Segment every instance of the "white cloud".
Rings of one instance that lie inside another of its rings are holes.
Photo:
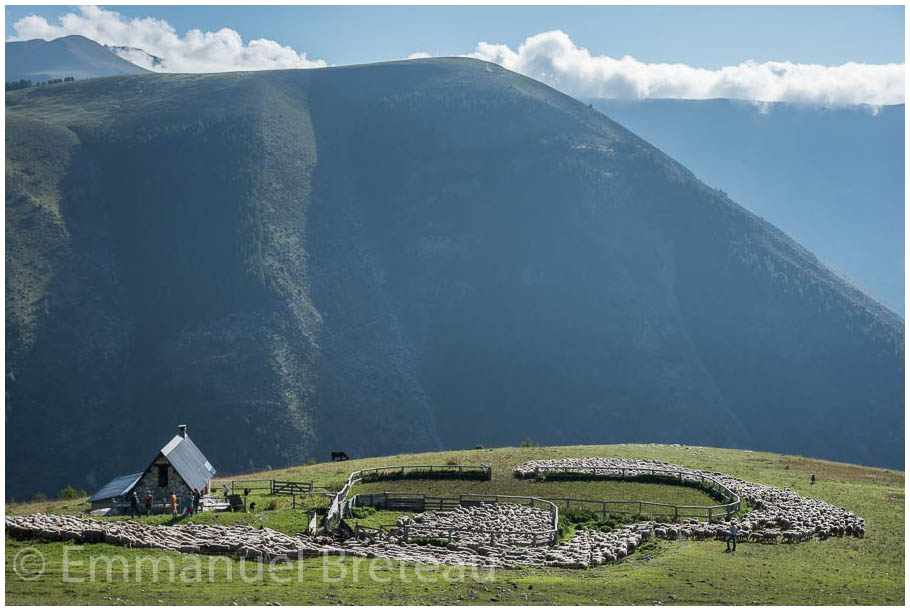
[[[546,83],[570,95],[583,98],[675,98],[692,99],[731,98],[765,102],[801,102],[831,106],[861,104],[875,106],[904,103],[904,64],[871,65],[851,62],[838,66],[749,61],[715,70],[695,68],[681,63],[646,63],[629,56],[618,59],[606,56],[593,56],[587,49],[577,46],[566,33],[558,30],[531,35],[515,51],[506,45],[481,42],[466,56],[490,61]],[[37,15],[26,16],[12,25],[16,34],[8,40],[52,39],[77,33],[105,45],[128,47],[115,51],[124,58],[153,71],[202,73],[225,71],[324,67],[326,61],[308,59],[307,54],[265,38],[244,42],[238,32],[225,28],[212,33],[193,29],[180,36],[166,20],[151,18],[127,18],[114,11],[91,6],[64,14],[54,24]],[[417,51],[407,59],[428,58],[431,54]]]
[[[116,12],[88,5],[61,16],[55,25],[43,18],[32,14],[12,24],[16,34],[7,40],[26,40],[38,38],[48,40],[70,35],[82,35],[104,45],[132,47],[162,59],[160,65],[153,65],[150,58],[134,51],[125,50],[117,52],[126,59],[153,71],[197,73],[272,69],[324,67],[327,63],[321,60],[312,60],[292,48],[267,39],[256,39],[244,44],[240,34],[231,29],[224,28],[215,32],[203,32],[194,28],[181,37],[167,21],[150,17],[128,19]]]
[[[606,56],[592,56],[588,50],[577,46],[566,33],[557,30],[530,36],[515,51],[505,45],[482,42],[467,56],[489,61],[544,82],[570,95],[589,98],[675,98],[694,99],[731,98],[772,102],[778,101],[811,103],[829,106],[863,104],[876,106],[904,103],[904,64],[873,65],[850,62],[839,66],[826,66],[785,62],[747,62],[714,70],[696,68],[680,63],[646,63],[629,56],[617,59]]]

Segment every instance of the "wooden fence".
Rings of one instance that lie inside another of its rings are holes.
[[[601,512],[604,516],[609,512],[616,513],[661,516],[668,517],[672,515],[674,519],[685,518],[695,518],[711,520],[719,518],[728,518],[741,509],[741,500],[739,496],[710,475],[696,474],[672,469],[650,468],[605,468],[539,467],[534,470],[533,478],[544,479],[549,475],[557,475],[573,477],[635,478],[644,476],[670,478],[683,482],[690,482],[723,498],[725,503],[711,506],[688,506],[642,501],[609,501],[563,498],[547,498],[553,502],[565,503],[566,510],[574,506],[579,507],[593,507],[594,512]]]
[[[634,514],[677,519],[694,518],[711,520],[727,518],[741,509],[741,498],[710,475],[694,474],[672,469],[650,468],[604,468],[538,467],[533,474],[533,478],[544,479],[549,475],[630,478],[645,476],[674,478],[681,482],[691,482],[722,497],[726,502],[711,506],[687,506],[635,500],[621,501],[594,500],[571,498],[533,498],[514,496],[485,496],[469,494],[451,498],[399,493],[368,494],[347,498],[355,483],[379,479],[386,473],[393,473],[399,476],[428,474],[427,478],[433,478],[432,474],[451,473],[481,472],[486,477],[491,477],[490,466],[443,466],[408,465],[365,469],[351,473],[344,487],[334,497],[326,517],[326,526],[334,528],[355,502],[364,502],[359,506],[379,506],[381,502],[383,507],[411,512],[421,512],[427,510],[451,510],[455,504],[466,506],[476,505],[482,502],[496,502],[506,498],[534,500],[547,503],[556,508],[557,503],[564,504],[567,511],[573,507],[586,507],[605,516],[609,513]],[[558,510],[554,511],[554,533],[558,524]]]
[[[267,490],[271,493],[272,480],[262,479],[250,479],[246,480],[231,480],[231,494],[233,495],[242,493],[244,489],[249,489],[252,491],[260,491]]]
[[[249,479],[247,480],[235,480],[231,481],[231,494],[236,494],[241,493],[246,489],[253,491],[268,491],[268,495],[286,495],[291,496],[308,494],[313,492],[314,486],[313,482],[303,482],[281,481],[266,479]]]
[[[273,495],[290,495],[292,496],[308,494],[313,492],[313,482],[302,482],[280,481],[272,480],[271,493]]]
[[[362,481],[367,482],[380,479],[386,476],[394,476],[403,477],[409,474],[418,476],[422,478],[432,478],[442,476],[453,476],[457,478],[467,475],[473,477],[479,476],[486,479],[490,479],[492,475],[491,467],[486,465],[469,466],[457,465],[404,465],[396,466],[368,468],[352,472],[342,489],[335,495],[329,508],[325,520],[326,526],[330,529],[337,527],[343,516],[350,509],[350,503],[348,495],[355,484]]]

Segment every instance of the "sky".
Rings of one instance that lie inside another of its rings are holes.
[[[77,33],[107,44],[139,47],[165,60],[156,70],[190,72],[299,67],[306,68],[403,59],[410,57],[466,55],[498,63],[580,97],[682,98],[731,97],[769,101],[794,101],[832,105],[902,103],[904,99],[904,6],[724,6],[448,7],[362,7],[126,6],[120,7],[6,6],[6,40],[55,37]],[[143,66],[144,57],[134,54],[125,57]]]

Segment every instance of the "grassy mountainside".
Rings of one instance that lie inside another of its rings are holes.
[[[216,564],[210,573],[205,567],[198,582],[172,583],[151,581],[151,562],[146,558],[141,587],[135,571],[124,578],[118,563],[111,579],[88,580],[88,564],[93,558],[123,556],[133,571],[137,557],[173,557],[176,570],[195,568],[189,556],[94,545],[79,547],[77,558],[85,563],[70,567],[70,578],[86,578],[82,583],[59,586],[63,552],[73,545],[43,543],[38,546],[48,557],[47,577],[23,582],[13,571],[15,553],[29,545],[7,539],[6,601],[14,604],[65,603],[263,604],[270,601],[286,604],[619,604],[717,604],[904,605],[904,473],[769,453],[700,447],[653,445],[636,445],[506,448],[404,455],[318,464],[249,475],[243,478],[313,481],[318,485],[340,486],[351,470],[373,466],[428,463],[491,464],[494,476],[490,483],[464,482],[465,487],[484,485],[487,490],[509,493],[518,485],[533,487],[536,494],[546,498],[559,483],[515,481],[510,470],[530,459],[599,456],[640,457],[722,472],[755,482],[783,487],[853,510],[868,521],[866,539],[836,538],[794,545],[740,544],[735,556],[725,555],[723,542],[667,541],[645,546],[621,563],[583,571],[546,568],[496,571],[494,582],[447,582],[444,573],[422,570],[435,582],[419,581],[413,564],[396,564],[377,572],[386,582],[372,582],[368,564],[360,564],[358,577],[354,577],[355,560],[345,560],[346,574],[341,582],[324,582],[320,560],[307,560],[278,575],[292,578],[290,583],[268,580],[254,584],[238,580],[238,562]],[[305,511],[290,509],[282,498],[276,510],[259,510],[251,514],[204,514],[192,519],[199,522],[260,524],[292,534],[305,528]],[[685,488],[661,486],[623,487],[627,483],[575,482],[572,493],[601,495],[619,492],[624,498],[663,500]],[[73,512],[79,503],[70,500],[7,506],[7,513]],[[398,513],[377,512],[370,523],[393,522]],[[456,482],[431,481],[427,485],[445,485],[448,492]],[[258,507],[265,507],[269,498],[255,497]],[[340,569],[330,568],[329,576],[339,576]],[[810,486],[810,474],[815,474],[819,482]]]
[[[785,235],[694,178],[689,171],[593,109],[534,81],[481,61],[442,59],[303,71],[113,77],[10,93],[7,101],[7,250],[7,354],[7,490],[14,496],[71,485],[93,488],[111,476],[142,468],[180,420],[220,471],[284,466],[340,448],[356,456],[510,443],[529,436],[543,443],[653,441],[752,447],[891,466],[903,464],[903,325],[897,316],[845,283]]]
[[[759,104],[735,100],[600,100],[589,100],[598,109],[675,158],[712,186],[724,189],[736,201],[779,227],[816,255],[843,272],[898,314],[904,313],[904,105],[884,106],[875,110],[859,107],[832,108],[786,103]]]

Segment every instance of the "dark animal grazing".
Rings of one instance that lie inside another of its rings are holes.
[[[344,452],[340,452],[332,451],[331,454],[331,459],[334,463],[334,461],[344,461],[349,460],[348,455]]]

